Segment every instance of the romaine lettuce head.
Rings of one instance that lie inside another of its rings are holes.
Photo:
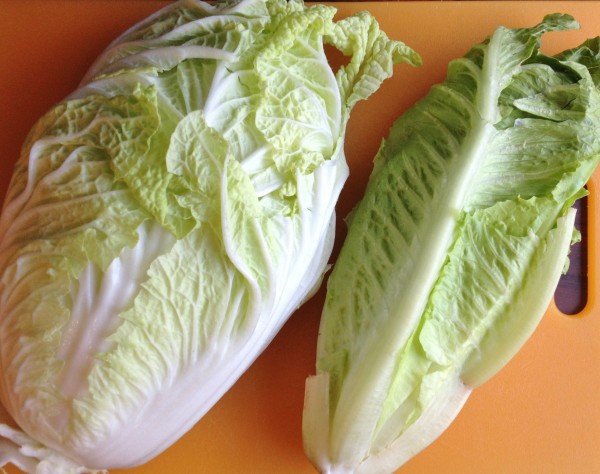
[[[449,65],[446,79],[397,120],[379,152],[364,198],[352,214],[347,237],[330,278],[318,339],[317,375],[307,380],[304,426],[305,451],[322,473],[391,473],[445,431],[473,389],[490,378],[519,350],[543,316],[562,272],[574,234],[572,202],[585,194],[584,186],[600,160],[600,93],[597,86],[600,58],[597,39],[553,58],[539,53],[540,38],[545,32],[577,27],[572,17],[555,13],[533,28],[514,29],[498,28],[492,36]]]
[[[97,59],[78,89],[39,120],[26,140],[6,197],[0,222],[0,399],[21,430],[1,425],[0,462],[14,462],[27,472],[76,472],[141,464],[161,452],[188,430],[229,388],[271,340],[291,313],[312,293],[325,271],[333,240],[335,203],[348,172],[343,150],[345,128],[352,105],[374,92],[398,62],[418,63],[418,55],[401,43],[389,40],[366,12],[334,23],[335,8],[320,5],[306,7],[299,1],[249,0],[211,4],[190,0],[171,4],[123,34]],[[349,63],[334,73],[324,53],[324,43],[331,43],[349,57]]]

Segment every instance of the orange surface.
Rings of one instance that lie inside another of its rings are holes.
[[[507,367],[487,384],[476,390],[452,426],[431,446],[399,471],[406,474],[535,474],[600,473],[600,315],[597,308],[599,255],[591,244],[588,306],[577,317],[565,317],[552,306],[537,332]],[[306,474],[315,472],[303,455],[300,429],[305,378],[313,372],[318,321],[323,295],[322,291],[294,315],[269,348],[205,418],[169,450],[145,466],[125,471],[139,474],[162,473],[207,473]],[[443,79],[447,62],[492,33],[496,26],[529,26],[539,21],[545,13],[559,11],[572,13],[583,24],[580,31],[550,34],[545,38],[543,50],[551,53],[578,45],[583,39],[600,34],[600,2],[440,2],[336,3],[342,16],[361,9],[371,9],[390,36],[405,41],[422,55],[425,65],[417,71],[401,65],[394,76],[371,100],[357,106],[349,126],[347,153],[352,173],[339,206],[339,214],[344,216],[360,195],[370,170],[370,160],[394,118],[426,92],[430,85]],[[0,151],[0,193],[3,197],[13,164],[28,130],[42,113],[76,87],[87,67],[113,37],[165,3],[160,1],[110,0],[0,1]],[[599,229],[598,216],[600,176],[598,172],[591,184],[589,241],[595,243]]]

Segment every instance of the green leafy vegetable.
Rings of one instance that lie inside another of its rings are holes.
[[[600,160],[600,93],[597,88],[599,59],[597,39],[553,58],[538,51],[544,32],[578,27],[568,15],[553,14],[533,28],[515,29],[499,28],[487,41],[473,47],[464,57],[450,62],[446,79],[397,120],[379,152],[363,199],[351,216],[348,235],[329,281],[318,341],[317,374],[307,380],[303,438],[308,456],[322,473],[391,473],[432,441],[450,424],[472,391],[498,371],[521,347],[544,314],[562,272],[574,233],[572,203],[585,194],[584,186]]]
[[[175,2],[122,34],[96,61],[77,90],[40,119],[31,132],[17,163],[0,220],[0,399],[23,432],[1,424],[0,463],[13,462],[27,472],[71,472],[137,465],[160,453],[187,431],[223,394],[262,351],[290,315],[320,282],[331,250],[334,228],[334,207],[348,172],[342,145],[351,107],[374,92],[398,62],[418,63],[419,57],[402,43],[390,41],[366,12],[334,23],[335,8],[322,5],[304,6],[300,1],[248,0],[211,4],[190,0]],[[324,54],[324,42],[350,56],[349,63],[334,74]]]

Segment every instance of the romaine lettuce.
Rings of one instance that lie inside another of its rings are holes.
[[[539,52],[540,38],[545,32],[578,27],[569,15],[552,14],[535,27],[518,29],[498,28],[492,36],[449,64],[446,78],[397,120],[377,155],[364,198],[350,216],[348,235],[329,281],[317,346],[317,374],[307,380],[303,429],[306,454],[322,473],[391,473],[435,439],[452,422],[473,389],[490,378],[519,350],[543,316],[562,272],[574,234],[572,203],[586,193],[584,187],[600,159],[600,93],[597,86],[600,57],[597,39],[552,58]]]

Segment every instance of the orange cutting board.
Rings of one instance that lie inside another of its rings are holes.
[[[521,351],[494,379],[475,391],[454,423],[437,441],[398,471],[407,474],[580,474],[600,473],[600,319],[597,297],[600,287],[597,275],[600,263],[594,244],[599,231],[600,172],[590,181],[588,250],[589,254],[588,303],[582,312],[572,317],[560,313],[553,303],[537,331]],[[314,373],[315,347],[323,290],[297,311],[265,352],[228,393],[195,427],[172,447],[146,465],[118,473],[305,474],[316,473],[302,453],[301,424],[305,377]],[[357,105],[350,121],[346,148],[351,174],[338,207],[339,216],[345,216],[360,196],[370,171],[372,158],[394,119],[426,92],[432,84],[443,80],[448,61],[465,53],[469,47],[492,33],[497,26],[519,27],[532,26],[547,13],[560,11],[573,14],[583,25],[580,31],[550,34],[544,39],[543,50],[551,54],[577,45],[585,38],[600,35],[600,2],[427,2],[335,3],[341,17],[366,8],[373,12],[389,36],[406,42],[420,53],[425,63],[419,70],[399,65],[394,76],[370,100]],[[4,196],[14,162],[26,135],[36,119],[75,88],[87,68],[108,42],[129,26],[164,5],[165,1],[107,0],[56,0],[36,1],[0,0],[0,196]],[[340,219],[337,250],[345,230]],[[19,472],[11,467],[6,472]]]

